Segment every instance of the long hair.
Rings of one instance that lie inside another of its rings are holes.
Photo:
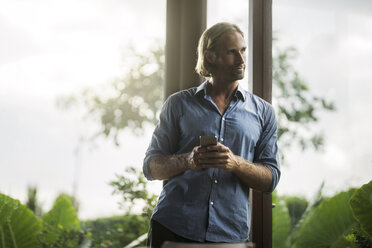
[[[240,28],[237,25],[226,22],[221,22],[214,25],[208,29],[204,31],[199,40],[197,52],[198,56],[197,63],[195,69],[197,73],[201,76],[206,77],[211,77],[211,69],[212,65],[205,59],[205,51],[209,50],[210,51],[214,52],[217,57],[216,48],[217,40],[223,35],[227,33],[236,32],[240,33],[244,38],[244,35]]]

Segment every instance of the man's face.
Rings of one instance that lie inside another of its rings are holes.
[[[217,79],[230,82],[234,82],[240,80],[244,78],[245,69],[246,53],[246,47],[245,42],[241,34],[237,32],[233,32],[225,34],[218,39],[216,52],[217,56],[215,60],[213,77]]]

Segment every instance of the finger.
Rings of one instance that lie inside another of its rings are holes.
[[[226,147],[221,144],[222,145],[209,146],[207,147],[207,151],[212,151],[225,152],[229,152],[230,150]]]
[[[220,152],[211,152],[207,153],[199,154],[198,158],[201,159],[227,159],[229,158],[229,154],[228,153]]]
[[[198,160],[198,164],[203,165],[201,164],[210,165],[215,165],[226,164],[229,162],[224,158],[220,159],[200,159]]]

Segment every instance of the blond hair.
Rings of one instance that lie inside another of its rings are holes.
[[[240,28],[237,25],[226,22],[222,22],[214,25],[208,29],[204,31],[199,40],[197,52],[198,56],[197,63],[195,69],[197,73],[201,76],[206,77],[212,77],[211,70],[212,65],[205,59],[205,51],[209,50],[210,51],[214,52],[217,57],[216,48],[217,40],[223,35],[227,33],[236,32],[240,33],[244,38],[244,35]]]

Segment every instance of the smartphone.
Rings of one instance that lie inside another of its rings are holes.
[[[206,146],[213,145],[217,145],[217,137],[215,136],[200,136],[200,146]]]

